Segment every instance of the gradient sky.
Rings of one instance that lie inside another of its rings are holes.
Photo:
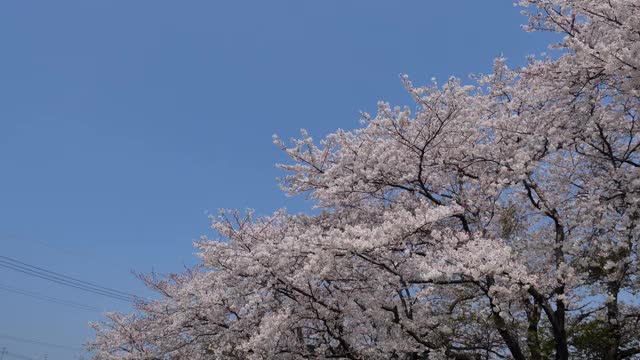
[[[503,54],[513,66],[522,65],[526,55],[544,52],[551,35],[526,33],[518,27],[526,21],[509,1],[380,1],[376,0],[270,1],[65,1],[8,0],[0,3],[0,254],[67,275],[144,296],[150,295],[131,272],[175,272],[195,262],[191,241],[205,235],[213,236],[207,215],[219,208],[254,208],[261,215],[286,206],[292,213],[310,208],[302,199],[286,199],[274,179],[281,174],[273,165],[287,160],[270,139],[274,133],[288,139],[304,127],[317,139],[338,128],[351,129],[358,125],[360,111],[375,112],[377,100],[387,100],[398,105],[411,104],[398,76],[406,72],[416,84],[426,83],[434,76],[442,82],[452,75],[466,79],[469,73],[490,72],[492,59]],[[0,349],[39,359],[60,360],[79,358],[81,344],[91,337],[88,321],[101,319],[101,313],[80,310],[0,290]],[[0,267],[0,284],[86,304],[104,310],[130,311],[127,303],[68,288]]]

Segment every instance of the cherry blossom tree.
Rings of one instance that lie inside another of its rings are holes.
[[[451,77],[446,83],[415,87],[407,76],[401,79],[417,104],[410,109],[379,102],[377,116],[364,114],[361,128],[349,132],[340,130],[317,143],[303,130],[301,138],[288,143],[275,139],[293,161],[281,166],[288,174],[281,185],[289,195],[307,194],[321,211],[318,215],[291,215],[281,211],[265,218],[226,210],[212,221],[220,239],[197,241],[201,265],[187,272],[166,277],[142,276],[146,284],[161,295],[158,300],[139,303],[135,314],[109,313],[107,321],[93,325],[98,335],[89,345],[96,359],[296,359],[300,358],[391,359],[640,359],[640,314],[638,260],[640,184],[640,4],[635,0],[524,0],[520,3],[529,19],[527,30],[563,33],[558,59],[530,59],[526,67],[510,70],[503,59],[496,59],[492,74],[476,76],[473,86]]]

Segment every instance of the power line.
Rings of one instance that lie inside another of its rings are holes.
[[[22,360],[37,360],[37,359],[23,355],[18,354],[14,353],[5,350],[1,353],[3,356],[5,355],[11,358]],[[0,359],[4,359],[4,357],[0,358]]]
[[[4,267],[19,272],[70,287],[116,299],[130,302],[134,302],[139,299],[139,298],[134,295],[111,289],[80,280],[50,271],[31,265],[1,256],[0,257],[0,267]],[[3,260],[1,258],[8,259],[14,263]]]
[[[42,346],[46,347],[59,349],[73,351],[82,351],[82,348],[69,346],[45,342],[37,340],[18,337],[4,334],[0,334],[0,338],[18,342]]]
[[[0,284],[0,291],[3,291],[21,295],[26,296],[61,305],[63,305],[81,310],[100,312],[102,311],[99,308],[70,301],[62,299],[56,298],[41,294],[32,292],[26,290],[15,288],[6,287]]]
[[[111,294],[104,292],[99,291],[86,287],[79,285],[74,284],[70,282],[65,281],[61,281],[57,279],[46,276],[28,269],[24,270],[19,268],[11,265],[3,264],[0,260],[0,267],[3,267],[29,275],[53,282],[85,291],[96,294],[116,299],[130,302],[134,302],[134,299],[130,298],[115,296]]]
[[[30,297],[42,300],[49,302],[58,304],[81,310],[99,312],[103,312],[99,308],[67,300],[57,298],[38,293],[33,292],[26,290],[5,285],[0,283],[0,291],[3,291],[21,295]]]
[[[136,298],[136,295],[111,288],[106,287],[78,279],[58,273],[48,270],[13,259],[5,256],[0,255],[0,258],[18,264],[41,271],[47,273],[51,274],[56,277],[60,277],[75,282],[83,284],[88,286],[97,288],[109,292],[129,297]]]

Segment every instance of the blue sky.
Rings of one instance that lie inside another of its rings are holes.
[[[253,208],[264,215],[282,207],[301,212],[310,206],[299,199],[286,199],[274,179],[281,174],[273,165],[287,160],[271,140],[273,133],[288,139],[304,127],[317,139],[338,128],[351,129],[358,126],[360,110],[374,112],[379,99],[399,105],[411,104],[398,76],[406,72],[416,84],[438,79],[490,71],[492,59],[503,54],[512,65],[523,65],[525,56],[546,51],[549,34],[528,34],[518,28],[526,20],[509,1],[380,1],[376,0],[272,1],[9,1],[0,3],[0,254],[74,277],[132,293],[149,295],[130,272],[175,272],[195,262],[191,241],[205,234],[213,237],[206,214],[220,208]],[[81,352],[75,350],[92,335],[86,322],[101,319],[101,313],[80,310],[0,290],[0,349],[40,359],[47,353],[49,360],[69,359]],[[86,304],[100,309],[129,311],[127,303],[86,293],[0,267],[0,284]],[[33,341],[65,346],[54,347]]]

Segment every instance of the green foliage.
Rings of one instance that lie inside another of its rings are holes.
[[[613,333],[607,325],[605,321],[596,319],[591,321],[582,323],[571,329],[572,337],[573,354],[576,359],[604,359],[608,350],[615,342],[615,338]]]
[[[519,233],[525,229],[522,218],[518,212],[518,208],[514,203],[509,202],[500,208],[500,214],[499,221],[501,233],[500,234],[502,239],[508,240]]]

